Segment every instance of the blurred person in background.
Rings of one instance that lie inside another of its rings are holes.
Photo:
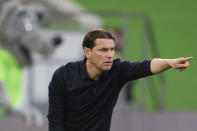
[[[138,62],[132,62],[124,60],[118,59],[114,59],[115,43],[115,39],[111,33],[105,30],[100,30],[93,30],[87,33],[84,39],[82,44],[85,57],[84,60],[69,63],[58,68],[53,75],[52,79],[49,85],[49,110],[48,115],[49,127],[49,131],[110,131],[110,126],[112,114],[115,105],[120,91],[124,84],[129,81],[134,80],[155,74],[158,74],[170,68],[178,69],[182,71],[188,68],[189,62],[193,57],[170,59],[161,59],[157,58],[150,60],[146,60]]]

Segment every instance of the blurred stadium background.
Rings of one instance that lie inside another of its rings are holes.
[[[130,11],[141,12],[146,14],[150,18],[152,26],[155,39],[159,49],[161,58],[172,58],[188,56],[193,56],[194,60],[191,63],[191,67],[187,71],[180,73],[174,70],[170,70],[164,73],[166,77],[166,110],[197,110],[197,104],[196,102],[197,98],[196,93],[197,89],[196,74],[197,71],[195,67],[197,63],[195,59],[196,54],[196,45],[197,37],[196,39],[197,29],[196,25],[197,21],[196,14],[197,10],[195,7],[195,1],[191,0],[166,0],[161,1],[151,0],[147,1],[127,0],[116,0],[118,1],[110,0],[106,1],[102,0],[98,1],[84,0],[76,0],[80,3],[87,8],[91,10],[109,10]],[[140,51],[142,39],[143,27],[143,21],[138,19],[136,20],[129,20],[128,25],[128,35],[127,33],[128,45],[127,52],[129,60],[139,60],[140,56],[141,56]],[[105,25],[111,27],[118,28],[118,23],[121,19],[108,19],[104,18]],[[139,88],[135,87],[135,92],[136,100],[138,100]],[[147,106],[147,109],[151,109],[151,105],[150,102]],[[152,58],[150,54],[149,58]]]
[[[91,12],[95,12],[102,20],[104,24],[104,28],[110,29],[116,31],[120,34],[123,45],[123,49],[122,58],[133,61],[138,61],[144,59],[150,59],[155,57],[166,58],[171,58],[191,56],[195,58],[190,62],[191,66],[185,71],[181,73],[175,70],[171,69],[162,74],[147,79],[143,79],[135,81],[129,93],[133,100],[124,103],[124,94],[122,94],[114,113],[111,131],[162,131],[166,130],[181,131],[195,131],[197,127],[196,123],[197,117],[196,109],[197,111],[197,83],[196,79],[197,69],[195,68],[197,65],[196,56],[197,26],[196,28],[197,19],[196,14],[197,10],[196,6],[197,2],[193,0],[166,0],[161,1],[151,0],[147,1],[127,0],[101,0],[97,1],[89,0],[75,0]],[[31,77],[32,81],[31,88],[32,92],[31,95],[32,103],[39,107],[46,116],[47,112],[47,99],[48,83],[51,78],[52,74],[56,68],[68,61],[81,58],[81,42],[85,34],[88,30],[80,27],[80,26],[76,24],[61,22],[51,24],[49,28],[56,30],[62,30],[65,35],[65,44],[54,53],[50,60],[45,61],[35,54],[35,63],[32,68],[32,73],[34,73]],[[19,130],[40,131],[47,130],[47,120],[42,128],[33,126],[29,127],[24,126],[20,120],[12,116],[9,117],[0,118],[0,130],[5,131],[10,131],[18,127]],[[6,124],[4,123],[13,123],[13,127]],[[70,51],[75,52],[74,54],[70,55]]]

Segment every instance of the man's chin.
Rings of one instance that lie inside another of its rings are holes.
[[[107,66],[102,69],[105,71],[107,71],[111,69],[111,66]]]

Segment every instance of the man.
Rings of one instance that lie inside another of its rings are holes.
[[[108,32],[104,30],[94,30],[87,33],[83,41],[83,47],[85,58],[83,61],[72,62],[65,65],[56,70],[53,76],[52,80],[49,85],[49,111],[48,115],[49,125],[49,131],[110,131],[110,126],[112,113],[118,97],[118,95],[121,89],[126,82],[147,76],[160,73],[161,72],[172,67],[181,71],[185,70],[189,65],[188,60],[192,60],[192,57],[185,58],[169,59],[159,59],[145,60],[141,62],[133,62],[125,61],[118,59],[113,60],[114,56],[115,40],[113,36]]]

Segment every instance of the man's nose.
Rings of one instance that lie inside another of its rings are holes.
[[[114,55],[114,51],[110,51],[112,50],[108,51],[107,57],[112,58]]]

